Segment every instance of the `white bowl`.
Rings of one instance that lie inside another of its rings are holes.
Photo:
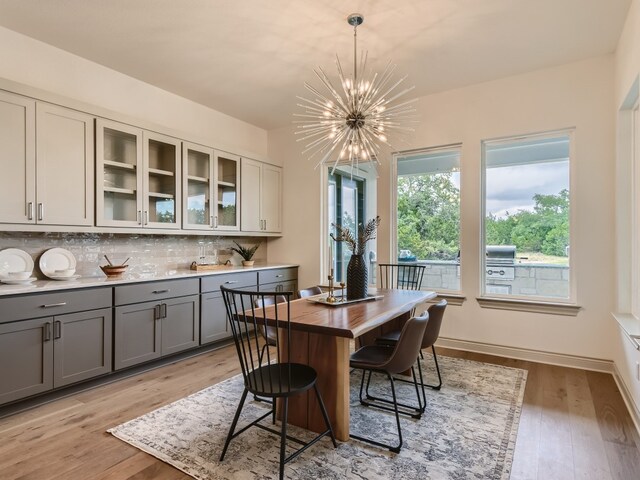
[[[25,280],[31,277],[31,272],[27,271],[19,271],[17,272],[8,272],[7,277],[12,280]]]
[[[60,269],[54,271],[55,276],[64,277],[68,277],[73,276],[76,270],[74,269]]]

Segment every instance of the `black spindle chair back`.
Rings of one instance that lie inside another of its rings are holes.
[[[414,264],[379,264],[380,274],[380,284],[381,288],[388,289],[419,290],[421,289],[426,266]]]

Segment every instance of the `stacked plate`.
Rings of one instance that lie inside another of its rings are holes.
[[[31,276],[33,271],[34,265],[32,257],[26,252],[22,250],[13,248],[10,248],[0,251],[0,282],[12,285],[30,285],[37,278]]]
[[[40,257],[39,264],[40,269],[45,276],[53,280],[66,281],[75,280],[81,276],[75,274],[76,268],[76,260],[73,254],[68,250],[61,248],[53,248],[48,250]]]

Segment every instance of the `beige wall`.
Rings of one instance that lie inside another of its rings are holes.
[[[637,97],[638,93],[637,79],[640,72],[640,1],[634,0],[630,8],[624,29],[621,35],[615,57],[615,108],[617,116],[616,126],[618,135],[617,158],[616,200],[617,270],[617,312],[629,313],[631,301],[631,262],[631,237],[632,202],[631,189],[632,169],[629,145],[628,121],[629,117],[624,104],[630,92]],[[637,415],[640,415],[640,381],[637,377],[637,364],[640,360],[640,354],[635,345],[612,318],[611,323],[615,334],[612,348],[614,361],[622,379],[635,404]],[[633,86],[636,92],[631,92]]]
[[[420,125],[413,141],[402,149],[462,143],[462,289],[468,300],[460,307],[450,307],[442,332],[442,336],[478,342],[611,360],[612,331],[609,318],[614,302],[614,219],[614,196],[613,57],[606,56],[423,97],[419,100]],[[575,207],[577,218],[572,248],[578,284],[578,302],[584,309],[575,317],[481,309],[475,299],[479,291],[480,199],[480,146],[483,139],[560,129],[575,126]],[[300,262],[300,286],[316,284],[320,279],[319,237],[321,216],[319,171],[313,169],[314,163],[303,159],[290,127],[269,132],[269,155],[284,161],[284,237],[269,242],[269,261]],[[389,158],[384,158],[378,183],[378,212],[383,221],[379,234],[378,249],[380,261],[389,260],[390,179],[389,174]]]
[[[205,142],[211,146],[260,159],[267,153],[267,131],[158,88],[93,62],[7,29],[0,27],[0,77],[62,96],[176,130],[176,135],[183,133],[189,134],[189,139]]]

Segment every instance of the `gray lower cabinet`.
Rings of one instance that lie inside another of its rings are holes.
[[[4,323],[0,324],[0,404],[6,403],[111,372],[112,314],[110,307],[98,310]]]
[[[202,345],[230,337],[232,334],[228,325],[226,311],[223,298],[220,292],[211,292],[201,294],[201,308],[202,312],[200,337]]]
[[[135,365],[195,347],[200,344],[199,317],[200,304],[198,294],[182,297],[115,307],[114,369],[121,369]]]
[[[295,293],[297,290],[297,267],[289,267],[287,268],[281,268],[262,271],[258,272],[259,288],[260,291],[281,292],[290,291]]]

